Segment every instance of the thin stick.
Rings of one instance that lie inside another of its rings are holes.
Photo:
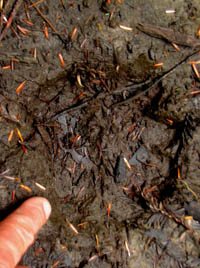
[[[37,59],[36,59],[33,57],[26,56],[14,53],[0,53],[0,60],[3,61],[7,61],[9,58],[9,60],[14,59],[20,62],[26,63],[33,64],[37,63]]]
[[[183,34],[179,32],[174,31],[174,30],[162,27],[156,26],[149,24],[147,24],[139,23],[137,26],[138,29],[143,32],[153,37],[166,40],[167,41],[170,43],[173,43],[177,45],[183,45],[181,46],[191,47],[195,48],[200,47],[200,43],[199,40],[189,35]]]
[[[10,27],[14,18],[16,15],[23,1],[24,0],[16,0],[11,13],[5,26],[2,31],[0,35],[0,41],[4,38],[7,32],[7,31]]]
[[[31,1],[30,1],[35,9],[42,18],[49,26],[53,31],[54,32],[58,34],[57,30],[56,29],[53,25],[49,20],[49,18],[48,20],[45,16],[36,5],[33,5],[35,4]]]
[[[176,64],[163,74],[153,79],[146,88],[147,89],[138,89],[133,96],[131,96],[126,99],[119,102],[113,104],[114,107],[119,105],[128,103],[135,99],[141,95],[147,92],[151,89],[161,81],[172,73],[173,71],[184,63],[191,57],[200,52],[199,48],[198,50],[193,51],[192,53],[188,55],[182,60]],[[131,90],[131,87],[128,89]]]
[[[30,7],[28,8],[33,7],[45,1],[46,0],[39,0],[35,2],[29,6]]]
[[[62,7],[65,9],[64,1],[62,0],[60,0]]]
[[[59,116],[64,115],[69,112],[70,112],[81,109],[87,106],[89,102],[89,101],[90,100],[84,102],[84,103],[72,105],[59,111],[54,114],[49,118],[48,119],[47,121],[54,119],[57,119]]]
[[[46,16],[42,13],[38,7],[34,5],[35,6],[33,6],[38,13],[41,17],[48,25],[52,30],[59,38],[65,45],[66,47],[67,40],[64,40],[64,38],[59,33],[54,26],[49,20],[50,19],[46,18]],[[34,3],[30,0],[30,1],[32,4]]]
[[[0,24],[2,27],[3,20],[3,16],[9,12],[9,10],[11,10],[14,3],[14,1],[13,0],[10,0],[6,1],[6,2],[4,6],[2,13],[1,11],[1,17]]]

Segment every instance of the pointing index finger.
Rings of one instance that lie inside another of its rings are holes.
[[[0,223],[0,268],[11,268],[15,267],[20,260],[22,256],[29,246],[34,242],[35,236],[39,230],[46,222],[51,212],[51,207],[48,201],[44,198],[37,197],[33,197],[24,202],[24,203],[9,216],[5,220]]]

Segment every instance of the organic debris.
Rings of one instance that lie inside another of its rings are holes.
[[[14,0],[0,1],[0,125],[1,129],[0,142],[0,204],[3,218],[6,211],[30,196],[43,196],[49,199],[52,206],[52,215],[35,242],[22,259],[22,265],[33,267],[71,268],[80,267],[198,267],[199,262],[200,221],[199,216],[200,190],[199,174],[200,136],[200,119],[199,19],[200,7],[196,1],[153,1],[105,0],[98,1],[84,0],[76,1]]]

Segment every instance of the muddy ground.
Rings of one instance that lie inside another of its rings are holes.
[[[199,61],[198,44],[198,29],[200,25],[200,4],[198,0],[160,0],[62,1],[17,1],[6,0],[1,10],[1,17],[8,18],[13,15],[12,11],[16,9],[11,26],[4,33],[5,23],[1,23],[0,48],[0,130],[0,204],[2,218],[20,202],[31,196],[46,196],[53,206],[51,218],[38,236],[36,241],[24,257],[21,263],[31,267],[64,267],[68,268],[83,267],[200,267],[200,251],[199,247],[200,231],[200,180],[200,123],[199,64],[190,65],[191,61]],[[153,34],[147,34],[139,28],[140,23],[150,26],[174,30],[173,40]],[[156,63],[162,63],[160,67],[156,67]]]

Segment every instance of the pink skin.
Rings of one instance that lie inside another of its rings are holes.
[[[36,235],[40,229],[46,222],[51,212],[51,207],[49,203],[45,198],[38,197],[34,197],[27,200],[17,209],[3,221],[0,224],[0,268],[14,268],[18,263],[25,252],[28,248],[34,241]],[[17,266],[17,268],[21,268],[24,266]]]

